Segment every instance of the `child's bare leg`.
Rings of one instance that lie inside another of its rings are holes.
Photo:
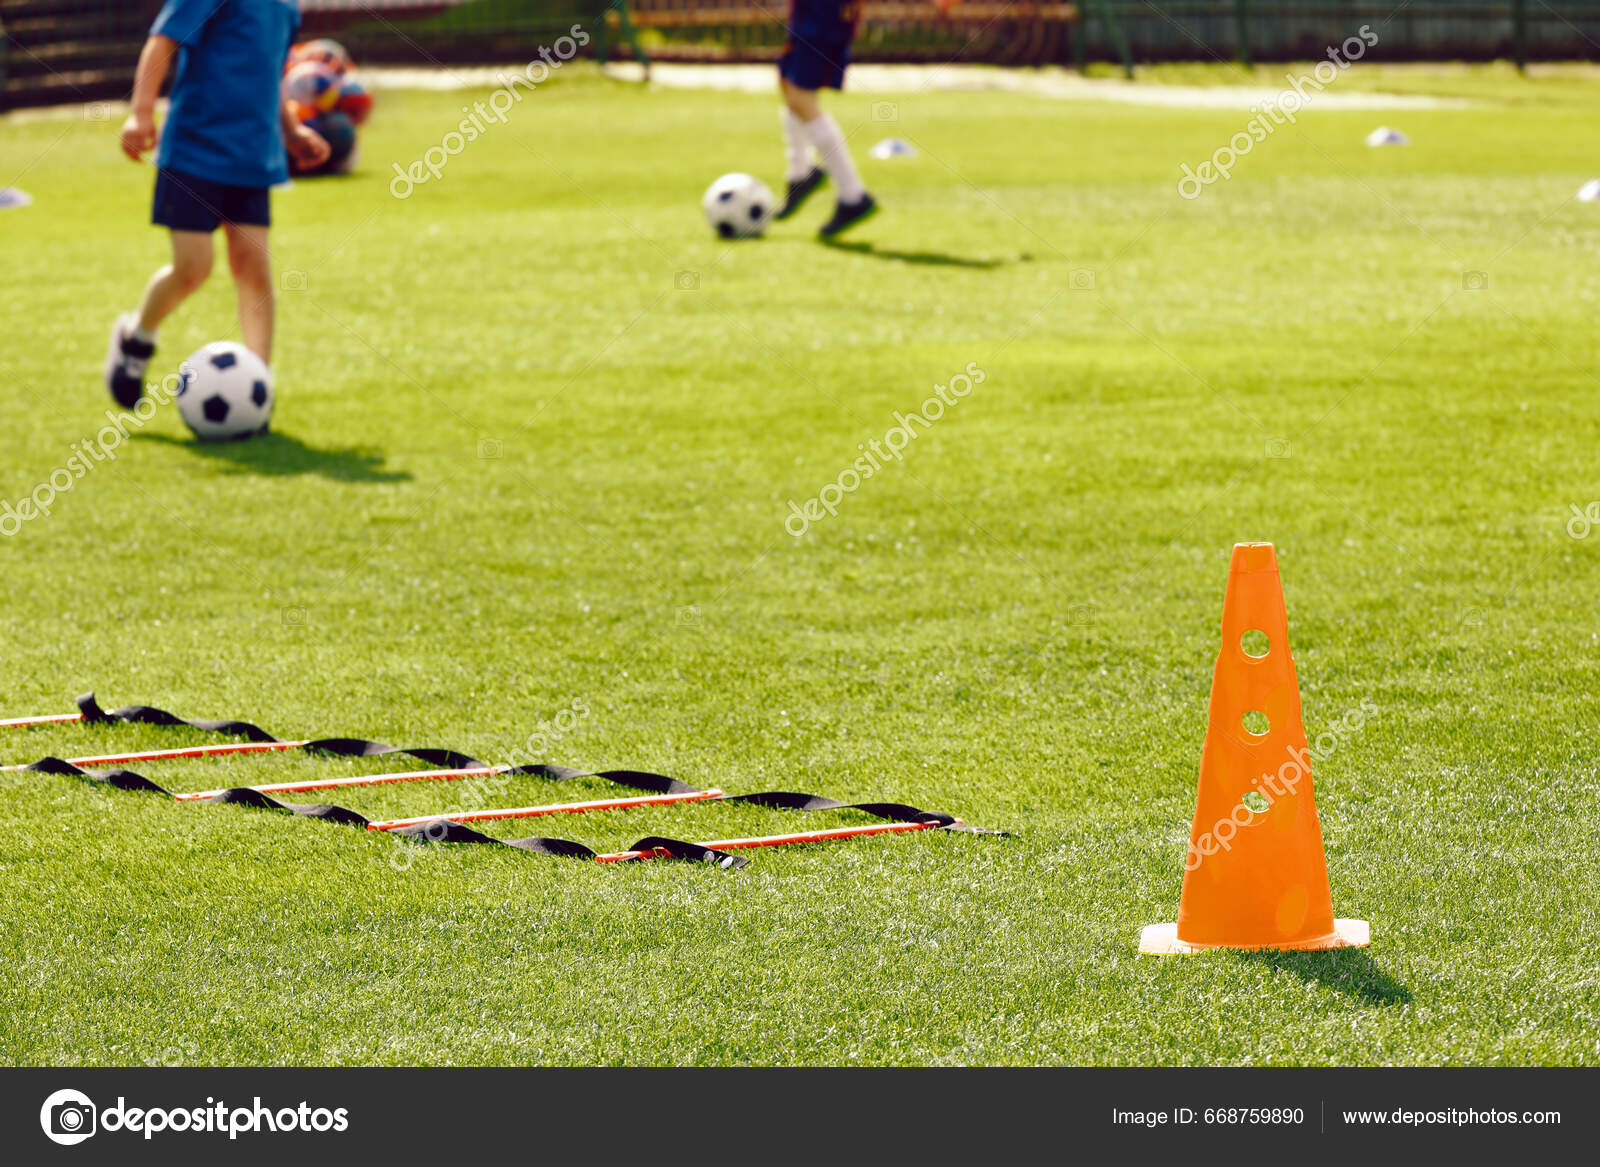
[[[114,322],[105,370],[106,385],[115,401],[126,409],[139,403],[144,393],[143,381],[156,348],[156,331],[164,320],[204,283],[212,267],[212,240],[209,232],[172,230],[171,234],[173,259],[154,274],[147,287],[138,311],[124,313]]]
[[[804,89],[791,83],[788,79],[780,76],[780,87],[788,110],[796,115],[803,122],[814,121],[821,113],[817,91]]]
[[[225,224],[230,266],[236,286],[240,327],[245,345],[270,365],[275,315],[275,303],[268,235],[269,230],[266,226]]]
[[[148,285],[139,309],[138,328],[145,334],[153,335],[167,317],[204,284],[210,273],[213,261],[212,237],[208,232],[171,230],[173,261],[155,273]]]

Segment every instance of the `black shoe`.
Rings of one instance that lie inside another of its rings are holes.
[[[155,344],[138,340],[132,334],[137,326],[137,316],[131,312],[118,318],[113,327],[105,372],[107,388],[118,405],[128,410],[137,405],[144,393],[144,376],[155,350]]]
[[[820,228],[819,233],[823,238],[830,238],[869,218],[879,210],[878,205],[870,193],[864,193],[860,199],[852,203],[839,202],[832,217]]]
[[[778,220],[786,219],[798,211],[807,199],[822,185],[826,178],[825,172],[814,166],[809,173],[800,179],[788,183],[785,202],[774,218]]]

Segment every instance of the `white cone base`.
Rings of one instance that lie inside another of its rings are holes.
[[[1191,944],[1177,938],[1177,925],[1173,923],[1150,925],[1141,930],[1139,953],[1158,955],[1188,955],[1216,948],[1244,950],[1303,951],[1318,951],[1352,947],[1367,947],[1370,943],[1370,927],[1368,921],[1349,919],[1334,919],[1334,933],[1313,940],[1287,945],[1238,946]]]

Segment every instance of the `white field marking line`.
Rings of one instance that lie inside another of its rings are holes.
[[[850,91],[870,93],[904,93],[922,91],[1002,91],[1060,99],[1188,108],[1246,109],[1280,93],[1281,87],[1228,85],[1192,86],[1084,77],[1061,67],[1012,71],[1000,67],[972,65],[855,64],[850,67]],[[704,89],[766,93],[776,91],[771,64],[689,64],[661,62],[651,66],[650,82],[665,88]],[[526,63],[510,63],[493,66],[437,68],[370,67],[359,70],[359,77],[373,90],[409,89],[447,92],[477,88],[494,88],[501,73]],[[1387,93],[1321,94],[1318,109],[1447,109],[1483,107],[1494,102],[1461,98]],[[82,119],[85,104],[105,104],[109,117],[126,115],[125,100],[99,103],[75,103],[13,111],[0,116],[0,124]],[[1595,79],[1600,70],[1592,66],[1529,65],[1528,75]],[[643,82],[643,69],[624,61],[604,67],[602,72],[613,80]],[[1450,73],[1418,65],[1418,75]]]
[[[1238,85],[1193,86],[1117,79],[1090,79],[1062,67],[1022,70],[972,65],[889,65],[857,64],[850,67],[850,92],[876,93],[1000,91],[1062,100],[1099,101],[1161,107],[1246,110],[1278,97],[1284,86]],[[719,65],[660,63],[652,64],[648,81],[658,87],[766,93],[774,89],[772,66],[760,64]],[[1480,103],[1461,98],[1379,93],[1318,94],[1318,109],[1433,109],[1470,108]],[[640,67],[621,64],[606,67],[605,74],[619,80],[643,80]],[[411,70],[402,80],[409,84]]]

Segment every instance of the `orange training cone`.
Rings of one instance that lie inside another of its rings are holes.
[[[1234,546],[1221,626],[1222,644],[1215,668],[1194,820],[1177,923],[1146,926],[1141,935],[1139,951],[1156,954],[1190,953],[1210,948],[1317,950],[1369,944],[1367,921],[1334,919],[1296,675],[1288,647],[1286,615],[1274,548],[1265,542]]]

